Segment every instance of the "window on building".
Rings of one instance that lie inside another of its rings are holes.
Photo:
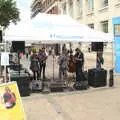
[[[78,3],[81,8],[83,7],[83,0],[77,0],[77,5]]]
[[[69,13],[72,18],[73,16],[73,1],[71,0],[69,0]]]
[[[82,0],[77,0],[77,7],[76,5],[77,12],[77,16],[81,16],[82,15],[82,11],[83,5],[82,4]]]
[[[104,21],[101,22],[102,31],[106,33],[108,33],[108,20]]]
[[[120,24],[116,24],[115,26],[114,24],[114,30],[115,36],[120,36]]]
[[[46,8],[45,7],[45,1],[42,6],[42,9]]]
[[[94,29],[94,24],[92,23],[93,24],[88,24],[88,26],[93,29]]]
[[[108,6],[108,0],[99,0],[102,1],[102,7],[104,7]]]
[[[93,11],[94,9],[94,0],[86,0],[88,9],[88,11]]]
[[[51,0],[48,0],[48,6],[50,2],[50,1]]]
[[[63,7],[63,14],[66,14],[66,4],[64,4]]]

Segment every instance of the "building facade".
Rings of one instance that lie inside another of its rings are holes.
[[[120,18],[120,12],[119,14],[120,8],[120,0],[62,0],[61,3],[61,14],[65,14],[70,16],[79,22],[79,23],[88,25],[89,27],[99,31],[102,31],[106,33],[111,32],[111,33],[114,32],[114,28],[115,28],[112,21],[115,17]],[[82,43],[82,46],[84,46],[80,48],[86,48],[91,44],[89,42],[87,46],[87,47],[85,46],[87,45]],[[112,43],[111,45],[108,47],[112,47]],[[78,45],[80,44],[76,45],[74,46],[80,46]]]
[[[69,15],[75,19],[79,22],[83,24],[86,24],[92,28],[95,28],[93,29],[101,31],[106,32],[111,32],[113,31],[112,20],[112,19],[116,17],[120,17],[120,12],[119,14],[120,8],[120,0],[62,0],[61,14],[65,14]]]
[[[34,0],[34,1],[31,8],[33,8],[31,9],[36,12],[33,12],[35,15],[39,13],[40,12],[48,13],[53,14],[63,14],[71,16],[73,18],[79,22],[79,23],[88,25],[90,27],[96,30],[106,32],[113,32],[114,24],[113,26],[112,20],[117,17],[120,17],[120,0]],[[78,47],[82,45],[80,44],[76,45],[78,46]],[[38,5],[39,7],[40,8],[35,7]],[[34,9],[37,8],[37,10]],[[37,4],[38,2],[39,4]]]
[[[31,7],[31,11],[32,13],[31,17],[33,17],[37,15],[38,13],[42,13],[55,14],[60,14],[59,8],[60,6],[60,1],[58,0],[33,0]]]

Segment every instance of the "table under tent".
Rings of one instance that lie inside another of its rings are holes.
[[[43,45],[46,44],[60,44],[61,46],[64,44],[84,43],[92,42],[97,43],[101,43],[106,42],[110,43],[114,40],[112,34],[108,33],[99,32],[89,28],[87,25],[81,24],[74,20],[68,16],[64,15],[56,15],[42,14],[38,14],[34,19],[21,23],[16,26],[11,26],[6,32],[5,36],[5,40],[9,42],[16,42],[25,41],[25,44],[32,43],[38,43]],[[32,85],[31,89],[35,89],[38,90],[40,89],[48,91],[48,89],[53,90],[64,90],[64,88],[69,87],[65,85],[66,81],[59,81],[61,80],[55,78],[56,72],[55,67],[56,69],[55,62],[56,62],[54,53],[53,55],[52,53],[51,61],[52,65],[52,69],[50,69],[52,72],[52,78],[46,80],[44,79],[33,81],[30,76],[30,80],[28,76],[27,79],[22,72],[17,73],[17,71],[11,72],[11,78],[12,81],[16,80],[19,85],[17,86],[25,86],[24,84],[28,83],[29,85],[32,80]],[[88,70],[87,71],[87,79],[79,84],[77,88],[80,89],[87,89],[89,85],[90,86],[97,87],[103,86],[106,86],[107,80],[107,70],[103,69],[101,69],[97,70],[92,68]],[[22,90],[20,91],[26,91],[22,89],[26,88],[24,87],[18,87]],[[24,83],[24,82],[26,78],[28,82]],[[24,79],[21,84],[21,79]],[[13,76],[18,76],[16,77],[12,77]],[[16,75],[13,74],[16,73]],[[16,51],[17,52],[20,50]]]

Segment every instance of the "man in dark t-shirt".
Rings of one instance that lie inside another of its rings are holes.
[[[79,82],[83,79],[83,71],[84,59],[84,55],[78,47],[75,51],[76,51],[75,55],[75,59],[76,71],[76,81]]]

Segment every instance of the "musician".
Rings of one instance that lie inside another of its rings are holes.
[[[34,76],[34,80],[39,79],[39,74],[38,70],[39,70],[38,57],[35,50],[34,52],[33,50],[33,53],[30,57],[31,65],[30,63],[30,68],[32,71],[34,75],[33,78]],[[37,78],[36,76],[37,73]]]
[[[63,51],[63,54],[62,52],[58,58],[59,70],[59,79],[62,80],[67,78],[67,63],[68,65],[67,61],[68,63],[67,58],[67,52],[65,51]]]
[[[41,74],[43,70],[43,79],[45,79],[45,75],[46,61],[48,56],[45,50],[45,48],[42,48],[42,51],[40,48],[38,55],[39,59],[40,73],[40,77],[41,79]]]
[[[68,57],[68,72],[73,73],[74,73],[76,69],[75,66],[75,62],[73,52],[72,50],[69,51],[70,55]]]
[[[97,61],[96,59],[97,64],[96,62],[96,68],[101,69],[102,64],[104,64],[104,60],[102,54],[102,53],[97,52],[97,59],[96,57]]]
[[[76,73],[76,81],[79,82],[82,80],[83,75],[83,71],[84,59],[84,55],[79,48],[76,48],[75,52],[76,51],[74,58],[75,57]]]

